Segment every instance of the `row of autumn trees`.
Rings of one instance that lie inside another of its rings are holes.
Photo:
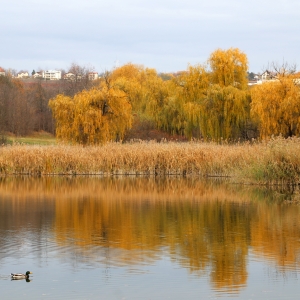
[[[51,100],[50,104],[56,123],[56,133],[58,138],[76,143],[95,144],[122,139],[127,131],[131,128],[134,115],[141,120],[149,120],[155,124],[156,128],[172,134],[183,135],[189,138],[202,138],[206,140],[215,140],[228,139],[232,140],[253,138],[259,135],[263,138],[273,135],[293,136],[300,134],[300,90],[295,72],[291,72],[286,68],[278,68],[278,79],[249,89],[247,80],[248,62],[246,54],[235,48],[224,50],[219,49],[213,52],[205,64],[193,66],[189,66],[187,71],[166,80],[154,70],[131,64],[127,64],[104,75],[98,86],[81,92],[72,97],[62,94]]]
[[[26,88],[19,82],[7,79],[3,85],[0,81],[0,128],[18,134],[27,134],[23,129],[54,131],[54,125],[57,138],[65,141],[84,144],[99,144],[114,140],[122,140],[133,124],[147,122],[152,124],[158,129],[168,133],[184,136],[188,138],[199,138],[207,140],[245,140],[258,137],[265,138],[272,135],[297,136],[300,132],[300,89],[297,74],[286,65],[277,68],[278,80],[267,82],[249,89],[247,77],[248,65],[247,55],[234,47],[227,50],[219,49],[213,52],[205,63],[189,67],[186,71],[174,76],[163,76],[152,69],[138,65],[128,64],[105,73],[100,80],[92,82],[83,80],[66,82],[61,81],[49,88],[39,83]],[[7,111],[2,112],[2,107],[6,107]],[[11,124],[19,124],[15,128]],[[25,118],[17,116],[23,114]]]
[[[126,65],[105,74],[98,87],[76,94],[73,98],[61,94],[49,102],[56,121],[56,129],[57,137],[64,140],[86,144],[102,143],[111,140],[122,139],[132,124],[133,114],[143,120],[150,120],[155,124],[156,128],[172,134],[183,135],[189,138],[224,139],[246,137],[246,131],[249,126],[249,106],[250,102],[247,83],[247,76],[248,64],[246,55],[237,49],[218,50],[211,54],[207,65],[190,66],[187,71],[178,76],[172,77],[168,80],[164,80],[155,70],[131,64]]]

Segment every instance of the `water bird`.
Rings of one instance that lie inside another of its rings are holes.
[[[11,278],[15,280],[24,279],[28,280],[29,278],[29,274],[33,274],[29,271],[28,270],[25,274],[21,273],[11,273]]]

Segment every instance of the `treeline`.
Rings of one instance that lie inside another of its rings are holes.
[[[76,79],[71,81],[62,80],[58,81],[30,80],[25,80],[15,79],[10,76],[0,76],[0,135],[9,132],[18,136],[28,135],[34,131],[45,131],[51,133],[55,133],[55,123],[53,119],[52,112],[48,105],[50,99],[55,97],[60,94],[72,96],[85,89],[89,89],[96,83],[88,79],[88,70],[79,66],[73,64],[70,70],[77,74],[81,74],[80,79]]]
[[[50,88],[38,83],[26,88],[21,83],[5,78],[1,87],[0,106],[5,108],[1,114],[1,129],[18,134],[25,134],[31,130],[39,130],[54,131],[53,114],[56,135],[59,139],[79,144],[100,144],[109,141],[124,140],[133,125],[146,123],[169,134],[183,136],[189,139],[193,138],[218,141],[225,140],[248,140],[254,138],[281,135],[285,137],[298,136],[300,132],[300,75],[287,65],[273,66],[277,74],[277,79],[249,88],[248,83],[248,60],[246,54],[236,48],[225,50],[219,49],[213,52],[205,63],[189,67],[186,71],[175,74],[158,74],[156,70],[133,64],[128,64],[105,73],[98,81],[89,81],[87,76],[80,76],[80,80],[59,81]],[[78,67],[78,74],[83,71]]]
[[[51,112],[48,106],[48,100],[56,95],[55,91],[43,88],[40,82],[27,86],[22,81],[13,79],[5,76],[0,76],[0,133],[10,132],[16,135],[26,135],[33,131],[37,131],[42,130],[50,132],[54,132],[54,124]]]
[[[81,92],[72,97],[61,95],[49,102],[56,121],[56,129],[57,137],[64,140],[85,144],[94,144],[123,139],[125,134],[131,127],[134,119],[150,121],[159,129],[170,133],[184,136],[188,138],[198,138],[206,140],[246,140],[259,137],[264,138],[273,135],[281,135],[286,137],[299,135],[300,127],[300,99],[299,80],[294,69],[289,69],[287,65],[277,67],[277,79],[249,89],[248,83],[248,62],[246,54],[235,48],[225,50],[218,49],[211,54],[206,63],[188,67],[187,71],[170,77],[160,75],[155,70],[132,64],[125,65],[105,74],[100,81],[100,85],[92,89]]]

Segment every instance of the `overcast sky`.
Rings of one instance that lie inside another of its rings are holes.
[[[0,59],[0,66],[6,69],[10,68],[18,70],[67,69],[74,62],[80,65],[93,67],[99,72],[112,69],[116,64],[121,65],[130,62],[155,69],[159,72],[172,72],[186,69],[189,64],[204,63],[212,52],[218,48],[225,49],[232,47],[238,48],[248,55],[250,71],[259,72],[271,62],[280,62],[285,61],[292,64],[296,63],[299,71],[300,59],[300,0],[229,0],[225,1],[221,0],[153,0],[149,1],[125,0],[3,0],[1,4]]]

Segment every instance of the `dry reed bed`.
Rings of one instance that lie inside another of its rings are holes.
[[[34,175],[57,174],[65,174],[134,175],[140,175],[221,176],[227,176],[236,178],[240,181],[244,180],[249,181],[277,183],[282,181],[295,184],[300,182],[300,138],[285,139],[277,138],[264,142],[260,142],[220,145],[213,143],[194,142],[186,143],[179,143],[169,142],[165,143],[147,142],[140,142],[124,144],[112,143],[102,146],[91,146],[87,147],[59,145],[55,146],[35,146],[17,145],[0,147],[0,174],[25,174]]]

